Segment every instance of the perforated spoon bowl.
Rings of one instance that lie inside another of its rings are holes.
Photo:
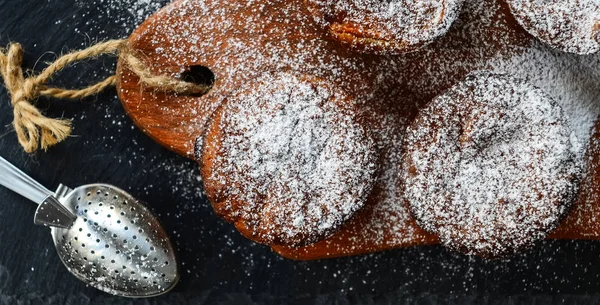
[[[167,234],[156,218],[145,206],[123,190],[110,185],[100,184],[84,185],[73,190],[62,185],[53,193],[15,167],[0,156],[0,184],[39,204],[34,219],[35,224],[50,226],[54,243],[60,258],[69,271],[82,281],[100,290],[117,296],[134,297],[149,297],[166,293],[174,287],[179,279],[178,264],[174,249]]]

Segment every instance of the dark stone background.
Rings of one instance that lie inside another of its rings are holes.
[[[160,147],[136,129],[124,112],[113,89],[98,96],[81,101],[40,100],[39,105],[50,117],[74,118],[74,136],[46,153],[26,154],[21,150],[11,126],[12,110],[5,89],[0,87],[0,154],[50,188],[54,188],[61,182],[71,186],[97,182],[111,183],[127,190],[150,205],[171,233],[182,261],[182,280],[173,292],[155,299],[135,300],[113,297],[86,286],[68,273],[56,255],[48,228],[33,226],[34,204],[0,187],[0,304],[357,304],[481,304],[560,303],[579,304],[600,302],[600,243],[587,241],[546,241],[529,253],[504,261],[489,261],[452,254],[437,246],[399,250],[357,257],[308,262],[297,262],[280,258],[267,247],[253,243],[240,236],[234,228],[216,217],[201,194],[201,184],[195,164]],[[63,51],[87,46],[98,40],[126,37],[140,20],[151,11],[143,11],[141,17],[126,9],[127,5],[140,0],[0,0],[0,46],[16,40],[25,46],[25,67],[39,70]],[[78,64],[60,74],[54,81],[54,85],[72,87],[83,86],[108,75],[114,70],[114,57]],[[114,9],[117,2],[122,1],[123,10]]]

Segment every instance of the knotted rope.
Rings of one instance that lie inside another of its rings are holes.
[[[113,75],[104,80],[85,88],[75,90],[49,87],[45,85],[56,73],[73,63],[107,54],[120,55],[131,71],[139,77],[140,82],[157,90],[185,94],[204,94],[210,89],[210,85],[197,84],[161,75],[154,75],[145,65],[129,48],[126,40],[111,40],[94,45],[88,48],[63,55],[38,74],[26,77],[22,71],[23,51],[22,46],[17,43],[11,43],[6,50],[0,49],[0,72],[11,98],[14,116],[13,124],[20,143],[26,152],[33,153],[40,148],[46,150],[50,147],[65,140],[71,133],[71,120],[50,118],[41,113],[32,103],[40,96],[63,99],[79,99],[97,94],[108,87],[115,86],[117,76]]]

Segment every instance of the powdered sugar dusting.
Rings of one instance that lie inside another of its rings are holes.
[[[419,223],[428,230],[436,233],[445,245],[472,254],[496,256],[514,253],[545,237],[557,224],[574,198],[579,170],[575,163],[575,154],[571,140],[571,133],[561,109],[542,91],[511,77],[480,72],[474,74],[439,97],[423,110],[408,130],[407,139],[407,151],[402,173],[405,179],[405,195]]]
[[[398,172],[404,150],[403,144],[406,126],[409,120],[399,120],[396,116],[388,114],[381,114],[380,120],[382,128],[378,129],[378,138],[383,146],[380,160],[381,168],[377,183],[378,191],[373,193],[371,199],[374,203],[372,215],[368,226],[356,234],[360,236],[365,235],[369,236],[371,242],[375,245],[381,246],[400,241],[419,240],[426,236],[416,225],[408,210],[403,198],[403,190],[399,187],[401,183],[401,178]]]
[[[222,201],[214,202],[215,208],[239,226],[249,230],[252,237],[262,242],[280,244],[305,244],[320,239],[333,232],[362,206],[373,185],[375,167],[375,154],[373,142],[365,129],[358,124],[348,104],[341,106],[339,101],[345,99],[324,85],[314,85],[318,80],[304,80],[293,75],[280,74],[274,77],[266,77],[254,84],[250,90],[242,90],[241,95],[228,98],[221,115],[221,120],[217,127],[221,129],[220,145],[216,150],[206,149],[202,154],[216,154],[211,173],[204,179],[208,193],[214,183],[220,186],[215,194],[207,194]],[[212,140],[203,146],[214,145]]]
[[[167,2],[164,0],[91,0],[92,4],[89,0],[76,0],[80,6],[101,9],[101,12],[95,13],[83,13],[91,15],[89,23],[95,24],[99,31],[102,32],[102,28],[106,27],[106,22],[109,22],[117,24],[125,30],[125,33],[129,33],[134,30],[136,26],[143,22],[146,18],[159,9]],[[99,18],[108,20],[98,21]],[[110,39],[115,37],[106,37]]]
[[[598,40],[600,32],[600,1],[596,0],[574,0],[566,1],[560,0],[550,1],[528,0],[508,0],[512,12],[518,21],[528,32],[552,46],[568,52],[580,54],[588,54],[600,51],[600,45]]]

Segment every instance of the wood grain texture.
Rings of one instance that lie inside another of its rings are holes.
[[[373,117],[369,127],[380,136],[387,127],[381,117],[393,116],[400,128],[412,119],[420,107],[461,79],[472,70],[485,68],[487,59],[500,54],[509,55],[523,52],[532,45],[533,39],[518,26],[508,11],[505,3],[499,0],[485,0],[489,8],[494,9],[495,23],[484,29],[477,38],[463,34],[471,26],[477,26],[475,17],[466,12],[446,36],[419,52],[398,56],[376,56],[352,53],[335,41],[314,22],[300,1],[269,0],[243,5],[233,0],[207,0],[203,1],[176,1],[145,21],[129,38],[130,44],[153,72],[177,77],[194,65],[202,65],[210,68],[217,78],[213,90],[201,97],[188,97],[156,92],[139,84],[137,78],[120,62],[118,73],[118,93],[124,107],[137,126],[160,144],[186,157],[193,158],[196,139],[203,136],[204,127],[222,100],[243,83],[249,82],[263,73],[290,70],[323,78],[341,88],[362,105],[363,115]],[[371,197],[368,205],[335,235],[314,245],[302,248],[273,247],[275,251],[286,257],[297,259],[315,259],[353,255],[404,247],[437,243],[436,237],[424,232],[411,220],[404,223],[404,228],[389,234],[385,232],[377,236],[377,241],[369,234],[373,222],[388,229],[397,225],[394,218],[386,218],[373,212],[383,199],[375,193]],[[597,144],[593,139],[589,167],[576,205],[562,224],[550,237],[557,239],[600,239],[600,211],[598,195],[598,167]],[[408,235],[401,239],[394,237],[401,231]],[[430,71],[439,71],[440,78],[436,78]],[[380,184],[380,189],[394,187]],[[381,150],[384,156],[388,146]],[[386,135],[379,139],[385,143]]]

